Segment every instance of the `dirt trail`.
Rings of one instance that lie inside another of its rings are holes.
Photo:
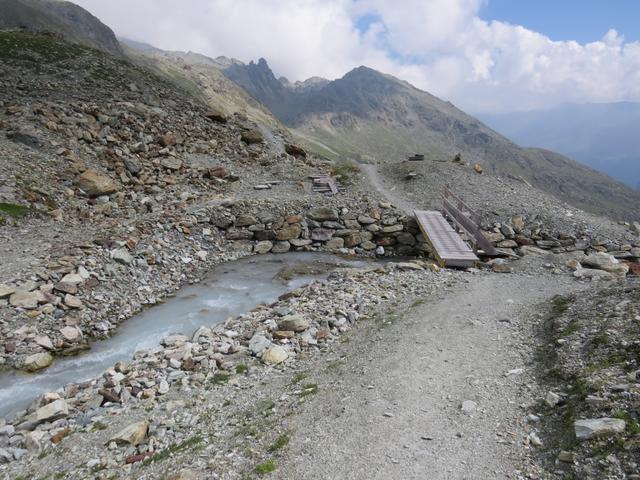
[[[571,280],[548,276],[469,274],[469,284],[464,282],[441,294],[441,298],[421,304],[399,314],[392,324],[367,335],[355,345],[345,347],[343,360],[336,367],[317,373],[314,379],[320,387],[319,393],[294,421],[294,434],[284,461],[278,469],[278,479],[485,479],[513,478],[518,466],[526,461],[524,411],[522,405],[537,398],[528,385],[533,383],[531,361],[534,327],[540,320],[533,306],[574,286]],[[473,401],[476,407],[469,403],[470,413],[465,413],[461,408],[464,401]]]
[[[386,197],[388,201],[398,208],[402,210],[409,215],[413,215],[413,210],[417,207],[402,198],[398,193],[394,191],[394,187],[389,188],[385,185],[383,180],[380,176],[376,165],[368,164],[359,164],[361,170],[365,175],[370,184],[379,192]]]

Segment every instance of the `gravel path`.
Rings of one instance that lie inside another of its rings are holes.
[[[386,197],[389,202],[405,213],[411,215],[416,207],[409,202],[406,201],[398,192],[394,191],[395,187],[387,188],[387,187],[382,180],[377,166],[372,164],[359,164],[360,168],[367,180],[374,188],[376,190]]]
[[[532,277],[527,275],[469,274],[469,283],[461,283],[437,299],[417,305],[402,313],[388,326],[371,333],[355,346],[345,348],[343,359],[336,368],[317,373],[315,380],[321,388],[311,403],[294,422],[294,433],[287,453],[278,470],[278,478],[289,479],[446,479],[511,478],[526,460],[527,448],[522,445],[527,436],[522,406],[535,399],[535,389],[527,388],[532,382],[531,351],[534,326],[539,318],[533,307],[541,302],[576,285],[568,279],[544,275]],[[471,401],[468,414],[460,408],[464,401]]]

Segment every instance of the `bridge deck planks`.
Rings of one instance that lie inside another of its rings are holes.
[[[473,266],[479,260],[473,251],[462,239],[446,220],[440,212],[436,211],[422,211],[416,210],[414,213],[420,228],[434,249],[434,253],[442,266],[467,267]]]

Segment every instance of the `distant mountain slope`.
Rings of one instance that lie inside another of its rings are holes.
[[[270,111],[236,84],[223,75],[221,70],[240,63],[238,60],[225,57],[212,58],[192,52],[166,51],[157,48],[151,45],[126,39],[120,39],[128,57],[138,64],[158,73],[189,91],[211,107],[229,115],[238,113],[259,124],[288,137],[290,133]]]
[[[56,33],[71,41],[100,49],[116,55],[123,55],[122,50],[115,35],[111,29],[83,8],[70,2],[58,0],[0,0],[0,29],[25,29],[31,32],[49,32]]]
[[[486,171],[524,179],[533,185],[583,209],[622,219],[639,218],[640,193],[600,173],[561,155],[546,150],[522,148],[449,103],[416,88],[405,82],[366,67],[356,68],[341,78],[312,89],[290,89],[275,77],[264,58],[248,65],[232,65],[224,73],[266,106],[309,147],[331,158],[345,157],[384,163],[401,161],[410,153],[424,153],[428,161],[450,161],[458,152],[468,162],[481,164]]]
[[[638,130],[640,123],[640,103],[622,102],[599,104],[567,104],[558,106],[551,109],[501,114],[483,114],[479,117],[497,131],[522,145],[534,145],[556,151],[574,158],[619,180],[640,189],[640,136]]]

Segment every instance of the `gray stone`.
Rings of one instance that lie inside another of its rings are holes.
[[[39,303],[44,303],[45,299],[43,293],[39,291],[30,292],[18,290],[10,296],[9,301],[10,305],[17,308],[32,309],[36,309]]]
[[[357,220],[358,220],[359,223],[363,225],[368,225],[373,224],[377,221],[375,219],[367,215],[360,215]]]
[[[58,399],[36,410],[32,415],[30,419],[38,423],[50,422],[57,419],[66,417],[69,413],[69,407],[65,400],[61,399]]]
[[[148,429],[148,424],[145,420],[131,424],[122,430],[109,440],[109,442],[113,441],[117,444],[129,444],[133,446],[139,445],[145,439]]]
[[[133,262],[134,258],[129,252],[126,248],[121,248],[111,252],[111,258],[115,261],[121,264],[125,265],[129,265]]]
[[[276,242],[271,249],[272,253],[285,253],[289,251],[291,247],[291,244],[287,241],[282,241],[280,242]]]
[[[545,399],[545,402],[552,408],[559,404],[561,400],[561,397],[557,394],[553,392],[549,391]]]
[[[0,284],[0,299],[8,298],[10,296],[16,291],[15,288],[5,284]]]
[[[574,424],[576,439],[581,440],[588,440],[594,438],[611,435],[624,432],[627,423],[622,419],[610,418],[604,418],[594,419],[576,420]]]
[[[327,241],[325,245],[327,249],[332,250],[337,250],[343,248],[345,243],[343,238],[335,237],[337,238],[332,238],[331,240]]]
[[[469,400],[466,400],[462,402],[461,407],[461,411],[464,413],[469,414],[474,413],[477,409],[477,403],[473,401]]]
[[[287,315],[278,321],[278,328],[281,330],[292,331],[297,332],[301,332],[309,328],[309,322],[303,317],[299,315]]]
[[[272,342],[263,335],[257,333],[252,336],[249,342],[249,349],[251,353],[255,356],[261,356],[264,351],[272,346]]]
[[[258,254],[265,254],[272,250],[273,244],[271,241],[266,240],[264,241],[258,242],[254,247],[254,252]]]
[[[123,160],[123,163],[125,167],[129,172],[132,176],[138,176],[141,170],[141,166],[140,164],[136,159],[132,158],[127,158]]]
[[[47,367],[51,365],[53,361],[52,355],[47,352],[42,352],[40,353],[33,354],[25,358],[24,365],[25,369],[29,371],[35,371],[40,370]]]
[[[182,166],[182,162],[180,159],[172,157],[166,157],[161,160],[161,165],[165,168],[169,170],[175,171],[179,170]]]
[[[327,207],[319,207],[312,210],[308,212],[307,216],[312,219],[320,222],[327,221],[337,221],[339,218],[338,212],[335,209]]]
[[[402,232],[404,228],[402,224],[395,224],[397,225],[392,225],[383,227],[382,230],[385,233],[389,233]]]
[[[330,229],[318,228],[311,231],[311,239],[314,241],[327,241],[331,239],[333,237],[334,231]]]

